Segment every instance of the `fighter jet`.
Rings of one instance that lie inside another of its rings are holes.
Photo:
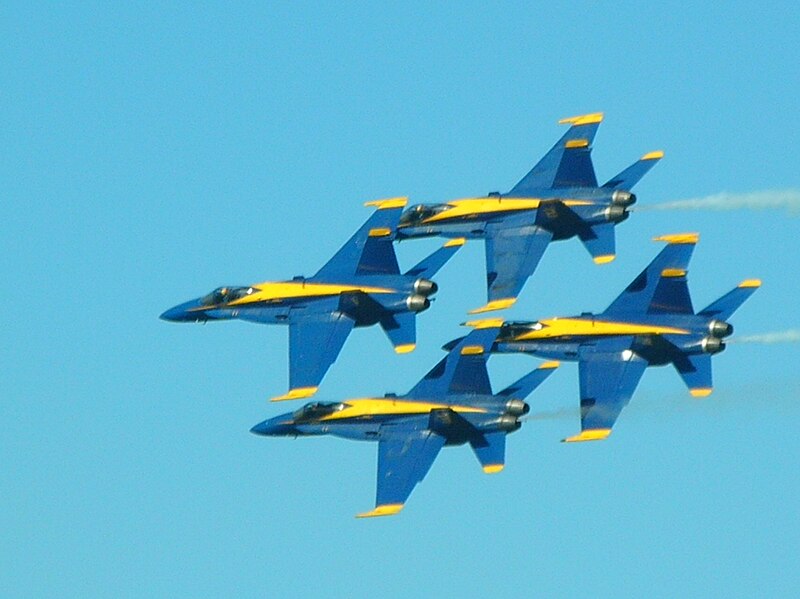
[[[615,258],[615,241],[614,226],[628,218],[628,208],[637,201],[630,189],[664,156],[662,151],[648,152],[638,161],[601,186],[597,182],[591,158],[591,145],[604,114],[595,113],[563,119],[559,123],[571,125],[569,130],[533,168],[507,193],[492,192],[487,197],[459,199],[439,204],[418,204],[407,209],[400,219],[398,239],[429,236],[485,238],[488,304],[471,312],[476,313],[507,308],[513,304],[526,281],[533,273],[550,241],[579,237],[597,264],[607,263]]]
[[[568,318],[559,317],[531,322],[511,322],[502,327],[493,350],[502,353],[523,352],[556,359],[578,361],[582,433],[563,440],[569,442],[607,439],[621,411],[629,402],[644,371],[649,366],[673,364],[694,397],[705,397],[712,392],[711,357],[725,349],[724,339],[733,333],[733,326],[727,321],[738,308],[762,283],[757,279],[749,279],[699,312],[694,312],[687,285],[688,264],[698,238],[698,234],[679,234],[654,238],[668,244],[657,256],[601,314],[587,313]]]
[[[464,243],[464,239],[453,239],[404,274],[400,274],[393,241],[401,211],[408,201],[405,197],[367,202],[378,209],[328,262],[311,278],[295,277],[291,281],[267,282],[246,286],[219,288],[206,295],[175,306],[162,314],[161,319],[177,322],[200,322],[234,319],[266,324],[284,324],[289,326],[290,391],[273,401],[311,397],[316,391],[327,370],[336,359],[352,328],[380,324],[398,353],[410,352],[416,347],[415,316],[430,307],[430,298],[439,287],[430,279]]]
[[[520,418],[530,410],[524,399],[558,366],[558,362],[546,362],[497,394],[492,393],[486,366],[489,350],[498,333],[499,320],[476,323],[476,328],[465,337],[422,379],[404,396],[388,394],[382,398],[349,399],[342,402],[313,402],[296,411],[272,418],[253,427],[250,432],[266,436],[305,436],[329,434],[351,439],[378,441],[378,470],[375,508],[356,517],[388,516],[399,513],[417,483],[422,481],[443,446],[469,443],[485,473],[496,473],[504,468],[506,435],[521,428]]]

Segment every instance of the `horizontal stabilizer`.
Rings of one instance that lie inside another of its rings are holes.
[[[702,310],[699,314],[703,316],[725,320],[731,317],[734,312],[760,287],[762,281],[755,279],[750,279],[742,282],[735,288]]]
[[[603,185],[604,188],[630,191],[635,185],[665,154],[661,151],[656,151],[649,153],[614,177]]]
[[[380,325],[388,337],[397,353],[407,353],[415,350],[416,340],[416,314],[412,312],[387,313],[380,320]]]
[[[558,361],[544,362],[536,369],[527,374],[498,393],[497,395],[510,398],[519,399],[524,399],[531,393],[548,377],[552,374],[559,365]]]
[[[479,434],[470,439],[470,444],[485,473],[490,474],[496,473],[502,470],[504,466],[505,460],[506,432],[492,432],[494,433]]]
[[[713,389],[711,354],[694,354],[690,355],[684,354],[674,360],[674,365],[693,397],[704,397],[710,395]]]
[[[448,241],[440,248],[406,272],[405,275],[426,278],[432,278],[445,263],[465,244],[465,238],[456,238]]]
[[[594,113],[560,120],[561,124],[571,124],[570,128],[566,133],[530,171],[525,175],[507,195],[514,197],[529,197],[537,195],[536,190],[576,187],[597,187],[597,181],[591,159],[591,146],[600,123],[603,118],[603,113]]]
[[[592,257],[594,262],[598,264],[602,264],[610,262],[615,258],[615,238],[614,223],[609,222],[587,227],[579,233],[579,237],[586,248]]]

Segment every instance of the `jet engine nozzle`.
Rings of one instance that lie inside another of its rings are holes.
[[[721,352],[725,349],[725,343],[719,338],[713,336],[709,336],[704,338],[701,343],[702,350],[706,353],[715,354]]]
[[[718,338],[722,338],[727,337],[733,334],[734,330],[733,326],[726,322],[718,320],[711,320],[708,326],[709,333],[713,336]]]
[[[629,215],[624,206],[613,204],[604,209],[603,214],[607,221],[614,222],[620,222],[628,218]]]
[[[505,404],[506,413],[516,417],[527,414],[530,410],[530,406],[522,400],[518,399],[511,399]]]
[[[413,312],[420,312],[425,310],[430,307],[430,300],[423,295],[413,294],[406,299],[406,303],[407,309]]]
[[[637,199],[636,195],[630,192],[617,190],[618,191],[614,191],[611,197],[611,201],[612,205],[617,206],[627,207],[635,203]]]
[[[521,424],[517,418],[518,417],[508,414],[504,414],[492,423],[492,428],[496,428],[503,431],[510,432],[518,430],[521,426]]]
[[[413,289],[415,293],[426,297],[435,294],[438,290],[438,285],[433,281],[424,278],[420,278],[414,282]]]

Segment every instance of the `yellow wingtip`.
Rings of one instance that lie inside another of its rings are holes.
[[[690,396],[700,398],[709,396],[713,392],[713,388],[696,388],[690,389]]]
[[[394,197],[396,198],[391,198],[369,201],[364,203],[364,206],[369,207],[373,206],[379,209],[401,208],[407,205],[408,197]]]
[[[483,465],[483,472],[487,474],[493,474],[498,473],[504,469],[504,464],[492,464],[488,465]]]
[[[564,439],[561,441],[567,443],[604,440],[611,434],[611,429],[586,429],[579,434]]]
[[[604,115],[601,111],[596,113],[592,113],[570,117],[559,119],[558,124],[582,125],[602,122]]]
[[[658,151],[653,151],[646,154],[642,156],[640,160],[655,160],[660,159],[664,157],[664,152],[660,150]]]
[[[612,262],[616,257],[613,253],[609,255],[602,255],[593,257],[594,264],[604,264]]]
[[[675,234],[658,236],[653,238],[653,241],[661,241],[673,244],[696,244],[699,240],[699,233],[684,233],[680,234]]]
[[[741,282],[737,287],[744,288],[757,288],[762,285],[762,281],[759,279],[749,279]]]
[[[538,369],[552,369],[560,367],[560,363],[561,362],[553,360],[555,361],[551,361],[545,362],[539,365]]]
[[[480,319],[468,321],[462,324],[465,326],[468,326],[477,329],[492,328],[501,327],[505,321],[501,318],[488,318],[486,319]]]
[[[356,515],[356,518],[366,518],[395,515],[403,509],[404,504],[386,504],[384,505],[376,506],[374,509],[368,512],[361,513]]]
[[[406,344],[398,345],[394,347],[394,351],[398,354],[402,354],[409,353],[415,350],[417,344],[411,343],[413,344]]]
[[[443,246],[444,247],[454,247],[463,246],[466,242],[466,238],[461,237],[463,238],[458,238],[452,239],[446,242]]]
[[[516,302],[516,298],[507,298],[505,299],[493,300],[481,307],[467,312],[470,314],[477,314],[509,308]]]
[[[318,387],[305,387],[292,389],[284,395],[274,397],[270,400],[274,402],[307,398],[313,396],[318,391]]]

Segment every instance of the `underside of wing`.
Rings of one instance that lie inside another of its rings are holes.
[[[337,358],[348,336],[355,324],[353,320],[341,312],[334,310],[329,312],[309,314],[297,317],[289,324],[289,349],[290,391],[284,395],[272,399],[275,401],[310,397],[316,392],[322,379],[331,365]]]
[[[581,434],[565,439],[568,442],[606,439],[609,434],[620,413],[630,400],[648,363],[630,349],[633,339],[625,339],[602,341],[594,345],[581,347],[579,354],[580,402],[581,410]]]
[[[527,280],[533,273],[553,236],[551,232],[532,223],[527,224],[509,223],[500,223],[489,225],[486,232],[486,248],[487,286],[489,305],[474,311],[476,313],[507,307],[513,303]]]
[[[412,418],[399,423],[382,425],[379,432],[378,465],[376,500],[376,506],[372,511],[360,514],[357,517],[368,517],[392,515],[400,511],[416,485],[423,480],[445,442],[445,438],[428,429],[428,416]]]

